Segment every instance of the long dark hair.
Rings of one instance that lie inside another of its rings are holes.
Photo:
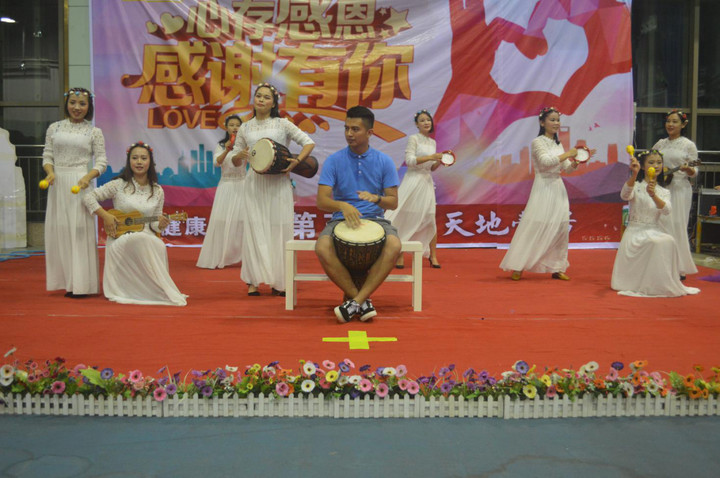
[[[88,90],[84,88],[80,87],[74,87],[67,91],[64,95],[65,98],[64,103],[64,112],[67,117],[71,116],[68,109],[68,102],[72,95],[78,97],[83,96],[87,98],[88,102],[88,109],[84,119],[88,120],[92,120],[94,115],[94,95]]]
[[[684,124],[686,127],[689,122],[688,119],[687,114],[682,111],[678,109],[674,109],[665,114],[664,118],[664,122],[667,122],[668,118],[673,114],[677,114],[681,122],[681,126],[680,133],[681,136],[685,136],[685,130],[686,128],[682,126]]]
[[[657,155],[664,160],[663,154],[658,150],[649,150],[638,154],[637,159],[640,164],[640,169],[636,178],[636,181],[644,181],[645,177],[644,164],[647,158],[652,155]],[[664,175],[664,166],[656,175],[656,182],[661,186],[665,187],[671,183],[674,174]]]
[[[270,118],[280,118],[279,109],[279,92],[274,86],[266,82],[259,85],[256,90],[255,95],[260,88],[268,88],[271,92],[273,99],[274,105],[270,111]],[[257,115],[254,107],[253,106],[253,118]]]
[[[547,107],[543,108],[539,114],[539,122],[542,123],[551,113],[556,113],[560,116],[560,112],[556,108],[551,106],[552,107]],[[545,135],[545,129],[541,123],[538,136],[542,136]],[[558,137],[557,132],[553,138],[555,140],[556,144],[560,144],[560,141]]]
[[[135,187],[132,180],[134,176],[131,168],[130,161],[132,150],[138,147],[145,148],[149,155],[150,163],[148,168],[147,175],[151,189],[150,198],[154,194],[155,186],[158,182],[158,177],[155,166],[153,151],[149,144],[139,141],[133,144],[127,149],[126,162],[125,166],[115,179],[123,179],[127,184],[133,186],[133,194],[135,191]]]
[[[237,119],[240,123],[242,126],[242,121],[239,115],[231,115],[227,117],[226,118],[224,123],[225,125],[225,135],[223,139],[219,141],[219,144],[224,147],[229,139],[231,138],[231,136],[228,129],[228,125],[229,121],[233,119]]]
[[[433,133],[434,131],[434,120],[432,116],[427,110],[424,109],[419,111],[414,115],[414,121],[416,125],[418,124],[418,120],[421,115],[424,114],[428,116],[431,122],[431,128],[428,133]]]

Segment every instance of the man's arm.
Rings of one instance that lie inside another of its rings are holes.
[[[333,192],[332,187],[320,184],[318,190],[316,204],[319,209],[326,212],[335,212],[340,211],[353,229],[360,226],[360,213],[355,207],[348,203],[343,201],[338,201],[333,198]]]

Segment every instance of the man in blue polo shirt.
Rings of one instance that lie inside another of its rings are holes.
[[[397,193],[399,181],[395,165],[390,157],[370,147],[369,140],[373,133],[374,115],[368,108],[356,106],[348,109],[345,124],[345,136],[348,147],[329,156],[324,162],[318,186],[317,207],[321,210],[333,213],[332,219],[321,233],[316,244],[316,254],[327,275],[344,293],[347,300],[334,309],[338,322],[346,323],[355,317],[364,322],[377,315],[369,297],[382,283],[393,268],[401,251],[401,242],[397,235],[397,231],[384,217],[384,209],[395,209],[399,203]],[[332,237],[333,228],[344,219],[352,229],[359,227],[361,218],[376,222],[384,228],[386,240],[380,256],[370,268],[365,281],[360,290],[354,283],[348,270],[338,259]]]

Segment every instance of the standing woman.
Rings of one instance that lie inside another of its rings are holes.
[[[259,296],[258,285],[264,283],[271,286],[273,295],[285,296],[284,253],[285,242],[293,238],[294,213],[292,184],[288,174],[257,174],[254,170],[250,170],[245,180],[243,203],[244,213],[241,279],[248,284],[248,296]],[[246,161],[249,156],[249,150],[259,139],[268,138],[287,147],[291,139],[303,148],[295,159],[289,158],[291,164],[283,172],[289,172],[307,157],[315,146],[309,136],[288,120],[279,116],[279,95],[277,89],[268,83],[263,83],[258,87],[254,96],[254,117],[240,126],[232,154],[233,161]]]
[[[221,168],[221,178],[216,191],[207,231],[196,267],[212,269],[219,268],[241,262],[243,227],[242,205],[245,173],[245,163],[238,158],[232,161],[229,157],[234,145],[234,138],[242,123],[240,117],[236,115],[226,117],[225,124],[226,134],[216,147],[213,158],[215,166]]]
[[[46,173],[46,181],[51,185],[48,194],[45,229],[46,290],[65,290],[67,298],[99,293],[99,267],[94,220],[83,207],[81,201],[93,179],[101,175],[107,167],[104,138],[101,130],[90,123],[94,112],[93,95],[85,88],[72,88],[65,95],[64,111],[67,118],[51,124],[47,130],[45,147],[43,153],[43,168]],[[75,185],[80,188],[80,195],[70,192]]]
[[[437,232],[435,216],[436,212],[436,202],[434,186],[431,172],[436,170],[441,164],[442,153],[436,153],[436,141],[429,135],[435,131],[433,119],[428,110],[421,110],[415,114],[414,120],[419,132],[409,137],[405,153],[406,173],[398,189],[399,202],[397,210],[386,210],[385,217],[397,228],[401,241],[407,241],[414,240],[422,242],[425,248],[423,255],[429,258],[431,266],[435,268],[440,268],[436,254]],[[403,267],[403,259],[401,255],[396,267]]]
[[[545,107],[539,115],[540,128],[538,136],[531,142],[532,158],[535,175],[533,184],[528,201],[519,224],[515,232],[508,251],[500,265],[501,270],[512,271],[511,279],[519,281],[524,270],[539,273],[551,273],[553,279],[570,280],[565,271],[569,265],[567,258],[569,237],[569,200],[561,175],[562,171],[573,172],[578,164],[574,160],[578,149],[573,148],[565,152],[557,136],[560,126],[560,113],[553,107]],[[590,156],[594,154],[596,150],[590,150]]]
[[[84,197],[83,202],[87,209],[102,219],[108,237],[105,252],[105,261],[103,279],[104,295],[111,301],[126,304],[165,305],[186,306],[186,296],[179,291],[169,274],[166,246],[157,235],[169,225],[169,219],[162,214],[165,193],[158,183],[152,148],[140,141],[128,147],[125,167],[117,177]],[[100,206],[99,202],[112,199],[114,209],[127,213],[138,211],[145,217],[153,217],[158,219],[145,224],[141,232],[128,232],[116,238],[118,219]]]
[[[678,167],[668,188],[670,192],[672,204],[671,214],[662,221],[663,226],[669,234],[673,236],[678,250],[680,264],[679,269],[681,279],[685,280],[685,275],[698,272],[691,255],[687,229],[688,225],[692,200],[692,187],[689,178],[697,176],[697,168],[688,166],[690,162],[699,159],[696,145],[682,133],[688,124],[687,115],[680,110],[672,110],[665,116],[665,127],[668,137],[660,140],[651,148],[660,151],[664,159],[664,166],[671,169]]]

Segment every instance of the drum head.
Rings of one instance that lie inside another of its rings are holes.
[[[446,166],[450,166],[455,163],[456,159],[456,157],[453,151],[447,150],[449,151],[444,151],[442,154],[441,163]]]
[[[575,159],[575,161],[579,163],[583,163],[587,162],[590,158],[589,150],[585,147],[579,147]]]
[[[353,229],[348,225],[347,221],[343,221],[335,226],[333,233],[337,238],[348,243],[367,244],[375,242],[382,239],[385,235],[383,227],[376,222],[364,219],[360,219],[361,225],[357,229]]]
[[[258,173],[264,173],[270,169],[275,159],[275,148],[272,141],[264,138],[257,141],[250,152],[249,162],[251,167]]]

